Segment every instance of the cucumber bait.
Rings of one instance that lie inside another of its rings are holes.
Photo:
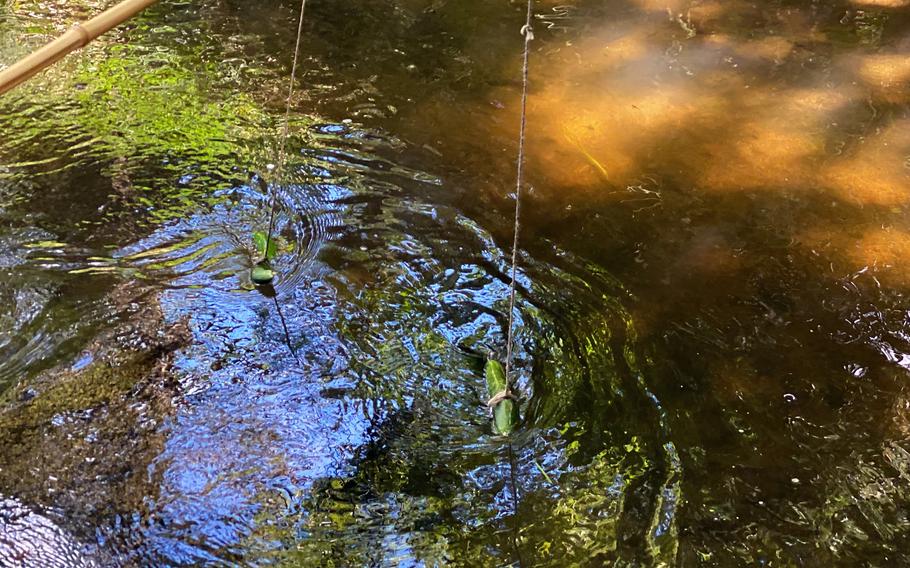
[[[275,239],[271,239],[267,234],[259,231],[255,231],[252,236],[253,242],[259,258],[269,261],[275,257],[277,252],[277,243]]]
[[[504,398],[495,404],[492,410],[493,414],[494,430],[501,435],[508,435],[513,431],[519,419],[518,407],[517,402],[510,398]],[[488,360],[485,367],[485,373],[488,397],[492,399],[507,389],[507,381],[502,364],[494,360]]]
[[[274,278],[274,273],[266,261],[264,261],[256,264],[251,271],[251,278],[254,283],[259,284],[269,284]]]

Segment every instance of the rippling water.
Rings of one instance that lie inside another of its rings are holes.
[[[511,439],[494,436],[484,404],[483,360],[505,354],[523,6],[474,0],[387,0],[356,5],[309,1],[286,168],[275,171],[297,15],[293,3],[166,2],[0,101],[0,441],[10,449],[0,460],[0,493],[32,507],[85,546],[88,556],[113,565],[642,565],[900,565],[909,546],[910,448],[906,388],[910,363],[905,258],[910,252],[910,124],[907,8],[899,1],[718,3],[705,0],[537,1],[529,123],[529,177],[518,281],[516,377],[523,421]],[[151,386],[135,386],[106,354],[122,329],[159,304],[166,323],[186,322],[193,337]],[[23,2],[0,5],[0,65],[102,6]],[[271,206],[276,218],[276,282],[264,289],[251,283],[254,232],[267,230]]]

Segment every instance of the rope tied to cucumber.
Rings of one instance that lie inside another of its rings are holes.
[[[252,281],[264,295],[272,299],[275,305],[284,333],[286,345],[298,364],[301,362],[293,345],[287,323],[282,312],[276,291],[272,286],[275,275],[271,265],[271,259],[278,247],[273,247],[273,238],[276,222],[277,196],[264,176],[258,176],[262,192],[269,196],[270,208],[268,230],[265,236],[258,232],[253,235],[254,242],[259,251],[254,260],[250,276]],[[269,165],[266,170],[277,179],[283,174],[287,159],[287,146],[290,128],[290,115],[299,57],[306,4],[306,0],[301,0],[293,62],[290,75],[281,136],[278,152],[277,165]]]
[[[306,4],[306,0],[301,0],[298,21],[294,56],[290,75],[282,128],[281,141],[279,145],[277,164],[274,168],[269,169],[277,178],[283,173],[287,159],[287,146],[290,128],[289,124],[292,101],[294,93],[299,57]],[[258,284],[269,284],[275,276],[271,268],[269,254],[275,228],[277,204],[277,199],[274,192],[270,192],[270,210],[268,230],[266,236],[265,245],[255,263],[252,273],[253,281]]]
[[[500,391],[487,401],[486,405],[492,413],[493,408],[501,402],[505,400],[517,400],[517,397],[511,391],[507,384],[506,388]]]
[[[504,378],[504,385],[488,399],[486,405],[492,412],[502,401],[517,400],[511,389],[511,378],[513,363],[513,352],[515,329],[515,307],[517,283],[518,251],[520,230],[522,189],[524,184],[524,174],[527,116],[527,107],[529,84],[529,67],[530,45],[534,38],[532,26],[533,0],[528,0],[525,25],[521,29],[521,33],[524,38],[524,44],[522,68],[522,88],[519,131],[513,233],[513,239],[511,255],[511,276],[509,290],[509,311]],[[488,387],[490,383],[490,372],[488,371]]]

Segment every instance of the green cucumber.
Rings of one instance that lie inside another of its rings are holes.
[[[276,239],[269,239],[268,235],[263,232],[257,231],[252,234],[253,241],[257,251],[259,258],[266,260],[271,260],[275,257],[277,250]]]
[[[513,431],[519,419],[518,405],[514,400],[506,398],[500,401],[493,409],[494,430],[501,435],[508,435]],[[488,360],[485,367],[485,373],[488,397],[491,399],[506,389],[507,381],[502,364],[494,360]]]
[[[487,360],[485,367],[485,372],[487,388],[488,398],[491,398],[506,389],[507,385],[504,368],[501,363],[495,360]]]
[[[519,420],[518,406],[514,400],[506,399],[497,404],[493,411],[494,430],[499,434],[507,436],[513,431]]]
[[[266,262],[260,262],[254,266],[251,272],[251,278],[254,283],[259,284],[269,284],[274,278],[274,273]]]

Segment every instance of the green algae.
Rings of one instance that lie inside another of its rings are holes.
[[[112,366],[105,362],[96,362],[81,371],[63,373],[58,377],[59,381],[52,384],[43,392],[28,401],[15,406],[0,416],[0,440],[4,440],[4,434],[25,429],[36,428],[49,422],[58,414],[74,411],[88,409],[110,404],[124,397],[151,368],[149,362],[133,361],[122,365]],[[8,394],[8,398],[21,397],[25,389],[12,389]]]

